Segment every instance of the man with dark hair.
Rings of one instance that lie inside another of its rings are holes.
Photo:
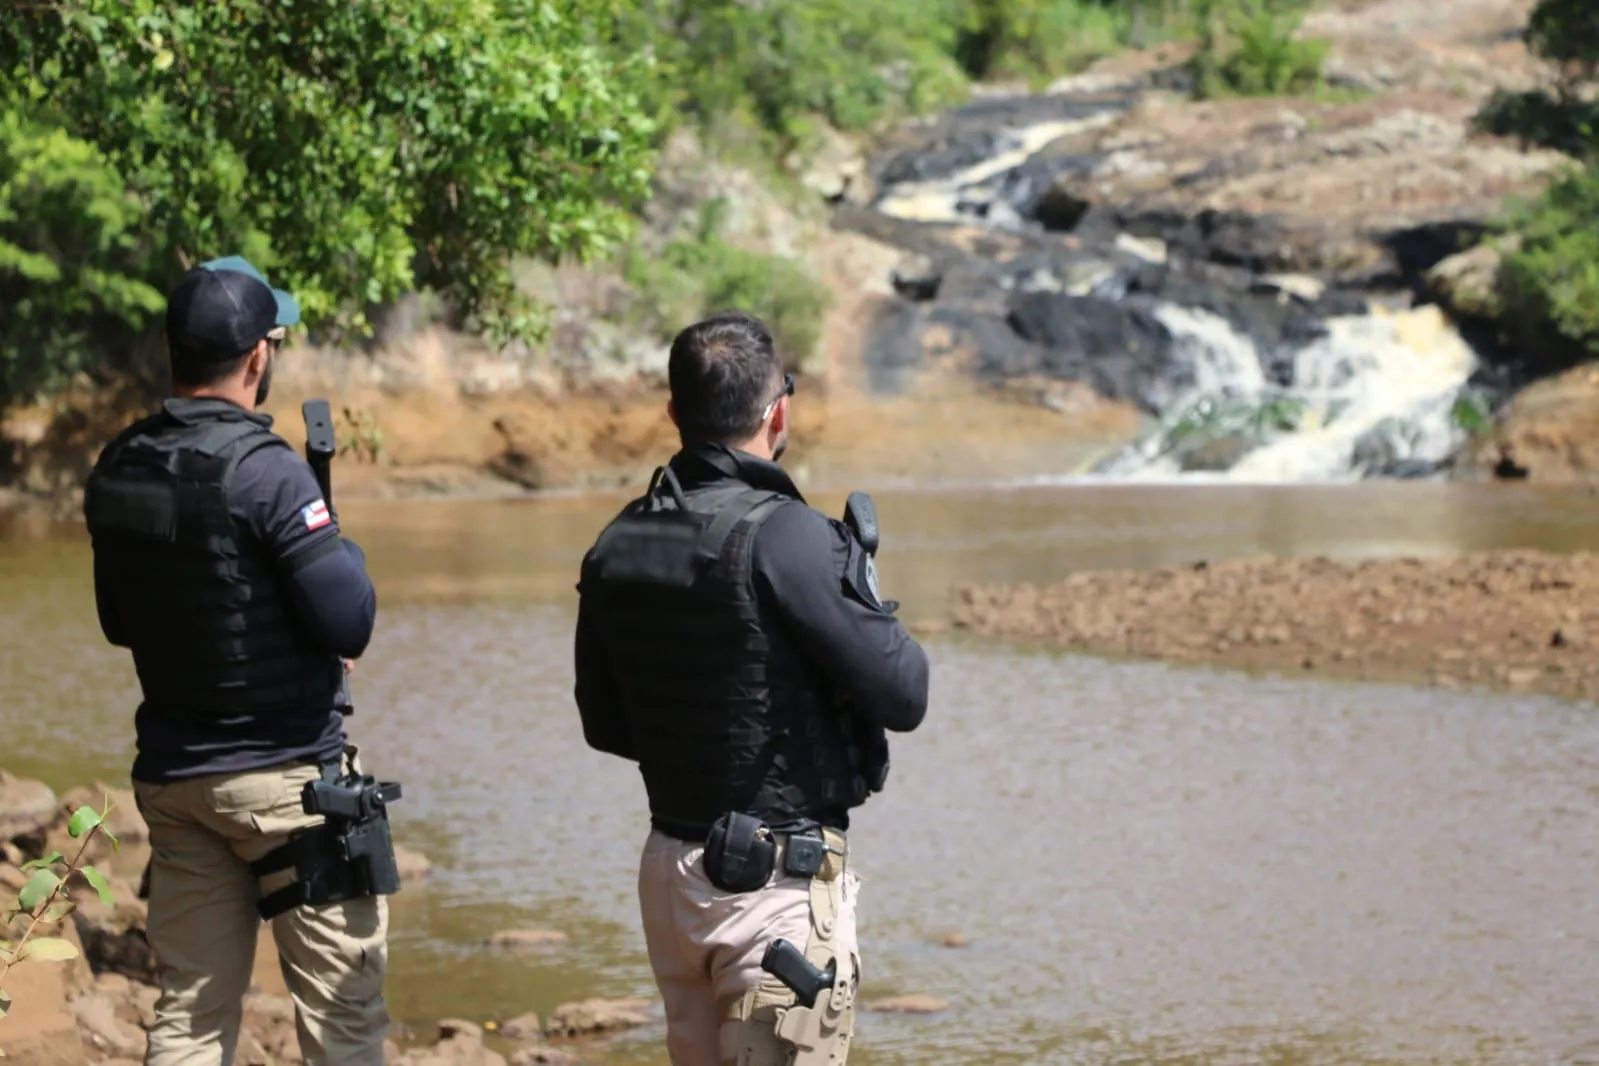
[[[298,321],[298,306],[243,259],[231,256],[189,270],[170,294],[166,319],[174,392],[158,412],[131,425],[103,450],[88,484],[84,512],[93,543],[96,599],[102,631],[112,644],[130,649],[144,697],[136,713],[137,754],[132,771],[135,794],[150,831],[148,938],[160,962],[161,991],[149,1040],[147,1066],[220,1066],[233,1060],[261,922],[270,918],[307,1066],[381,1066],[388,1017],[383,997],[387,912],[383,897],[338,889],[339,869],[322,865],[335,827],[304,809],[301,793],[310,782],[336,784],[356,761],[336,705],[344,673],[365,650],[374,626],[376,600],[360,548],[343,537],[309,464],[254,411],[267,397],[284,330]]]
[[[855,926],[857,883],[846,843],[849,813],[882,783],[856,740],[866,732],[915,730],[925,715],[930,675],[926,655],[877,596],[866,548],[847,526],[810,508],[775,460],[786,450],[793,377],[784,374],[767,327],[753,316],[731,312],[695,324],[680,332],[670,349],[670,409],[684,446],[653,478],[649,491],[608,525],[583,561],[575,646],[576,698],[588,744],[640,764],[653,824],[640,862],[639,889],[647,947],[667,1011],[669,1056],[676,1066],[844,1063],[847,1056],[860,969]],[[810,1007],[762,968],[765,953],[780,939],[800,950],[827,986]]]

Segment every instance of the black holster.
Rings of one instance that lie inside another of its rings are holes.
[[[306,783],[301,800],[306,814],[324,814],[324,824],[290,834],[289,842],[250,865],[257,879],[289,868],[296,872],[296,881],[261,898],[256,907],[264,920],[301,906],[315,906],[399,892],[400,882],[387,813],[387,804],[402,795],[398,782],[378,782],[370,776],[351,774],[332,778],[325,774],[323,779]]]

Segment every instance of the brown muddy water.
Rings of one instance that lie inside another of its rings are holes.
[[[864,879],[861,915],[867,994],[932,993],[953,1008],[926,1018],[865,1013],[855,1062],[874,1064],[1574,1063],[1599,1061],[1599,720],[1592,708],[1543,699],[1235,675],[1049,654],[935,636],[933,705],[923,731],[896,741],[890,789],[860,812],[853,844]],[[395,1014],[425,1036],[438,1017],[499,1018],[585,996],[653,995],[633,902],[634,859],[646,832],[643,793],[632,768],[585,749],[571,700],[570,638],[577,560],[618,499],[569,497],[497,502],[347,503],[342,518],[370,554],[380,593],[380,631],[355,677],[354,734],[377,769],[404,782],[397,833],[439,864],[432,880],[395,898],[391,993]],[[1144,565],[1263,553],[1402,554],[1513,546],[1569,550],[1599,545],[1599,499],[1586,493],[1507,486],[1365,484],[1322,488],[1070,486],[881,493],[884,586],[912,619],[938,617],[949,584],[971,580],[1053,580],[1076,568]],[[0,529],[1,764],[56,784],[125,779],[136,689],[126,654],[105,647],[94,624],[87,544],[79,532],[13,523]],[[571,943],[544,956],[499,956],[481,943],[498,928],[564,929]],[[591,1057],[600,1062],[665,1063],[659,1024]],[[961,950],[933,946],[942,933],[970,938]]]

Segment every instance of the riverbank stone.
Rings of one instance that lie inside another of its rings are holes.
[[[648,1024],[650,1020],[648,1012],[654,1007],[653,1001],[640,999],[591,999],[559,1005],[551,1014],[547,1028],[548,1035],[553,1038],[572,1038],[617,1031]]]

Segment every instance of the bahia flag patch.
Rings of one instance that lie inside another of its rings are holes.
[[[324,500],[319,498],[302,509],[302,514],[307,530],[315,530],[331,523],[331,516]]]

